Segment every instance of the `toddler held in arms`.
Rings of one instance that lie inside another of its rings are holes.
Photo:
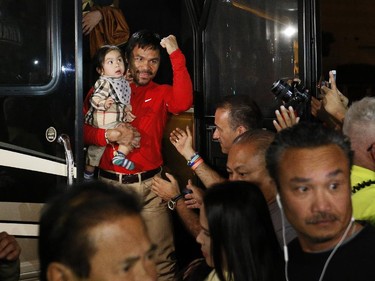
[[[128,82],[124,77],[125,69],[124,59],[121,51],[117,46],[105,45],[100,48],[94,57],[94,63],[96,70],[100,75],[94,86],[94,91],[90,99],[90,107],[85,116],[85,123],[98,128],[109,129],[115,128],[124,122],[132,122],[135,118],[131,111],[132,109],[130,103],[131,89]],[[131,145],[119,145],[117,150],[113,147],[113,155],[112,164],[124,167],[129,170],[133,170],[135,166],[133,162],[127,159],[127,154],[135,147],[139,147],[140,138],[138,136]],[[105,147],[95,146],[92,145],[88,147],[84,179],[89,180],[93,178],[95,169],[98,166]]]

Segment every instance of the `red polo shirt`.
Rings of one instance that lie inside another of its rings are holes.
[[[141,134],[141,141],[140,148],[134,150],[126,156],[135,163],[135,169],[130,171],[122,167],[118,166],[112,164],[113,153],[113,149],[111,145],[107,145],[99,165],[101,169],[114,171],[122,173],[129,174],[155,169],[163,164],[161,149],[161,144],[163,133],[167,119],[168,112],[175,114],[188,110],[192,105],[193,98],[192,91],[192,83],[185,64],[185,57],[179,49],[170,55],[173,72],[173,85],[160,85],[151,81],[148,85],[140,86],[131,83],[132,94],[131,98],[132,112],[137,118],[131,123]],[[105,130],[92,127],[86,124],[84,126],[84,141],[86,145],[93,145],[106,146],[104,134]],[[86,98],[84,112],[87,108],[88,98]]]

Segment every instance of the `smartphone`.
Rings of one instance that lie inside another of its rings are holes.
[[[325,87],[331,88],[331,84],[332,82],[330,78],[329,81],[324,80],[323,74],[320,78],[319,82],[318,87],[327,86]],[[336,81],[336,72],[337,74],[336,70],[329,70],[332,72],[334,79],[335,83]]]
[[[331,71],[333,75],[335,83],[336,81],[336,72],[337,74],[336,70],[331,70]],[[331,81],[330,80],[330,82],[331,82]]]

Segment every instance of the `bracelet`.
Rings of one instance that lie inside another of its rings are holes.
[[[187,161],[187,165],[190,167],[193,165],[196,160],[200,157],[198,153],[199,152],[195,152],[193,156],[192,156],[190,160]]]
[[[178,200],[179,200],[183,198],[184,198],[184,194],[180,194],[176,196],[169,200],[167,204],[169,209],[173,211],[175,208]]]
[[[199,158],[193,165],[191,168],[193,171],[201,164],[205,161],[201,158]]]

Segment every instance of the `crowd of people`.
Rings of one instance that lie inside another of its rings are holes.
[[[181,154],[188,159],[188,165],[195,170],[201,169],[200,177],[208,184],[202,189],[189,182],[182,189],[173,175],[167,174],[168,181],[156,175],[151,178],[150,191],[161,198],[167,211],[176,210],[190,232],[201,246],[202,258],[192,261],[188,267],[174,272],[171,280],[245,280],[373,280],[375,273],[371,266],[375,258],[375,230],[370,216],[365,216],[371,209],[363,198],[355,204],[354,197],[371,185],[355,188],[354,184],[363,173],[355,176],[353,167],[357,166],[369,170],[358,158],[355,142],[352,138],[336,128],[331,128],[321,122],[299,122],[291,109],[282,108],[276,118],[280,130],[276,133],[256,127],[247,127],[238,119],[237,126],[243,126],[243,131],[237,135],[230,116],[237,110],[246,109],[245,96],[225,97],[225,107],[217,106],[218,112],[226,108],[225,118],[219,118],[221,124],[214,135],[228,154],[227,168],[229,179],[223,178],[206,164],[198,153],[186,154],[192,147],[192,135],[189,128],[173,130],[170,135],[170,140]],[[95,181],[79,185],[56,197],[43,212],[41,220],[39,252],[42,266],[42,280],[72,279],[107,280],[120,277],[126,280],[164,280],[157,266],[157,250],[160,246],[147,226],[143,213],[146,205],[143,197],[135,188],[122,188],[109,182]],[[375,98],[365,98],[347,107],[343,127],[345,132],[355,131],[351,125],[364,126],[368,131],[371,126]],[[360,146],[369,159],[375,160],[371,140],[367,138]],[[192,211],[198,206],[199,212]],[[188,188],[191,192],[182,192]],[[193,162],[199,163],[195,168]],[[334,86],[329,91],[335,91]]]
[[[330,86],[321,86],[321,97],[311,97],[311,114],[317,118],[313,121],[300,120],[293,108],[281,106],[275,113],[274,131],[264,129],[261,110],[250,97],[241,95],[226,96],[216,106],[214,139],[219,142],[222,152],[228,156],[226,166],[229,177],[225,178],[207,164],[193,146],[193,134],[189,127],[177,128],[170,133],[170,141],[199,179],[203,186],[196,186],[190,181],[181,184],[171,172],[161,176],[163,163],[161,144],[168,114],[178,114],[192,107],[193,95],[192,82],[186,67],[185,58],[179,47],[175,35],[160,38],[158,34],[147,30],[141,30],[130,35],[124,56],[118,47],[110,45],[101,46],[94,57],[96,69],[100,77],[87,95],[84,105],[84,142],[89,147],[84,181],[55,196],[46,206],[41,215],[39,239],[40,277],[41,281],[82,280],[190,280],[199,281],[348,280],[375,280],[375,272],[372,267],[375,258],[375,97],[366,97],[349,105],[349,101],[338,89],[331,73]],[[177,268],[171,212],[176,212],[186,229],[196,240],[202,251],[201,258],[194,260],[185,268]],[[18,280],[20,248],[13,236],[2,231],[0,235],[0,280]],[[173,85],[159,84],[153,81],[158,71],[163,50],[167,52],[173,69]],[[83,25],[84,33],[89,34],[100,20],[100,13],[96,10],[84,17]]]
[[[152,59],[159,56],[155,45],[138,41],[142,34],[136,33],[126,55],[130,69],[131,104],[136,118],[129,124],[109,129],[96,128],[89,124],[85,125],[85,143],[104,146],[109,152],[101,157],[99,167],[99,179],[107,184],[104,188],[120,190],[137,198],[142,206],[138,212],[145,225],[141,237],[145,236],[148,244],[127,241],[137,248],[134,260],[143,261],[147,249],[152,249],[150,260],[154,267],[134,266],[135,274],[127,280],[136,280],[140,276],[147,280],[224,280],[373,280],[375,274],[370,265],[375,259],[375,240],[373,194],[372,187],[375,183],[375,149],[374,145],[375,123],[375,98],[367,97],[348,106],[348,100],[339,92],[334,81],[330,85],[321,87],[321,97],[311,100],[311,112],[317,120],[307,122],[299,118],[292,107],[286,108],[282,106],[275,112],[274,131],[262,129],[262,114],[255,102],[247,96],[233,95],[225,97],[217,105],[215,113],[215,131],[212,137],[219,142],[223,153],[228,155],[226,166],[229,178],[225,178],[209,166],[193,146],[193,135],[189,127],[177,128],[170,133],[170,141],[202,183],[203,187],[194,186],[191,180],[182,184],[170,173],[160,176],[162,162],[159,144],[166,116],[155,109],[147,115],[155,112],[164,117],[156,121],[144,116],[145,107],[133,96],[141,95],[144,102],[148,99],[157,100],[158,88],[165,87],[163,99],[169,106],[163,109],[175,113],[185,110],[172,102],[179,98],[185,101],[185,106],[191,105],[191,88],[184,92],[178,91],[180,84],[192,86],[174,37],[161,39],[161,46],[166,48],[174,65],[180,56],[179,67],[173,67],[175,77],[173,86],[155,84],[152,80],[157,69],[153,69]],[[187,230],[201,247],[203,257],[192,261],[186,268],[175,269],[176,262],[173,258],[173,227],[170,218],[171,212],[176,211]],[[118,144],[125,143],[131,144],[139,135],[141,141],[127,156],[135,165],[135,172],[114,164],[111,157]],[[44,261],[45,267],[42,273],[48,276],[49,270],[54,271],[52,264],[59,263],[63,266],[72,267],[60,257]],[[106,256],[97,246],[90,260],[92,264]],[[147,124],[159,122],[157,133],[149,127],[147,131],[143,130],[145,119]],[[151,134],[158,136],[159,142],[152,141]],[[80,276],[87,278],[96,278],[93,270],[92,275]],[[147,155],[152,149],[157,157]],[[41,253],[48,247],[41,244]],[[86,231],[92,236],[90,226]],[[100,232],[102,227],[92,227]],[[159,110],[162,103],[155,103]],[[128,252],[123,251],[124,261]],[[134,270],[127,266],[127,273]],[[110,271],[110,263],[104,271]],[[127,182],[135,176],[136,181]],[[48,241],[49,234],[42,239]],[[98,212],[94,207],[91,212]]]
[[[173,35],[161,39],[153,32],[144,30],[134,33],[129,39],[124,60],[129,66],[125,73],[122,61],[112,60],[112,64],[125,78],[129,86],[132,120],[104,128],[87,121],[84,126],[85,144],[105,147],[97,165],[99,181],[90,181],[62,194],[50,203],[42,215],[40,231],[41,280],[66,279],[106,280],[120,278],[127,280],[218,280],[223,281],[270,280],[372,280],[375,276],[370,266],[375,259],[375,237],[372,187],[375,183],[375,149],[374,145],[375,123],[375,98],[365,98],[350,105],[334,84],[321,87],[322,96],[311,100],[311,108],[316,120],[307,122],[298,117],[292,107],[281,106],[276,112],[273,131],[262,128],[262,112],[249,96],[233,95],[225,97],[216,105],[214,139],[218,141],[224,154],[228,155],[226,166],[229,178],[225,178],[207,164],[193,146],[193,135],[189,127],[177,128],[170,133],[170,141],[202,183],[202,187],[195,186],[191,180],[182,184],[170,172],[161,177],[162,165],[161,140],[168,112],[176,114],[189,108],[192,103],[192,83],[185,65],[185,59]],[[176,268],[172,216],[174,210],[201,248],[202,257],[192,261],[186,268]],[[159,85],[153,81],[160,64],[160,52],[164,49],[168,52],[173,68],[173,85]],[[113,159],[120,146],[128,147],[125,157],[134,166],[118,165]],[[97,118],[104,118],[112,104],[123,102],[118,98],[119,93],[102,95],[104,104],[110,98],[110,106],[99,109],[105,112]],[[94,104],[97,90],[103,91],[103,87],[94,87],[85,100],[85,113]],[[106,83],[106,91],[117,87],[112,83]]]

